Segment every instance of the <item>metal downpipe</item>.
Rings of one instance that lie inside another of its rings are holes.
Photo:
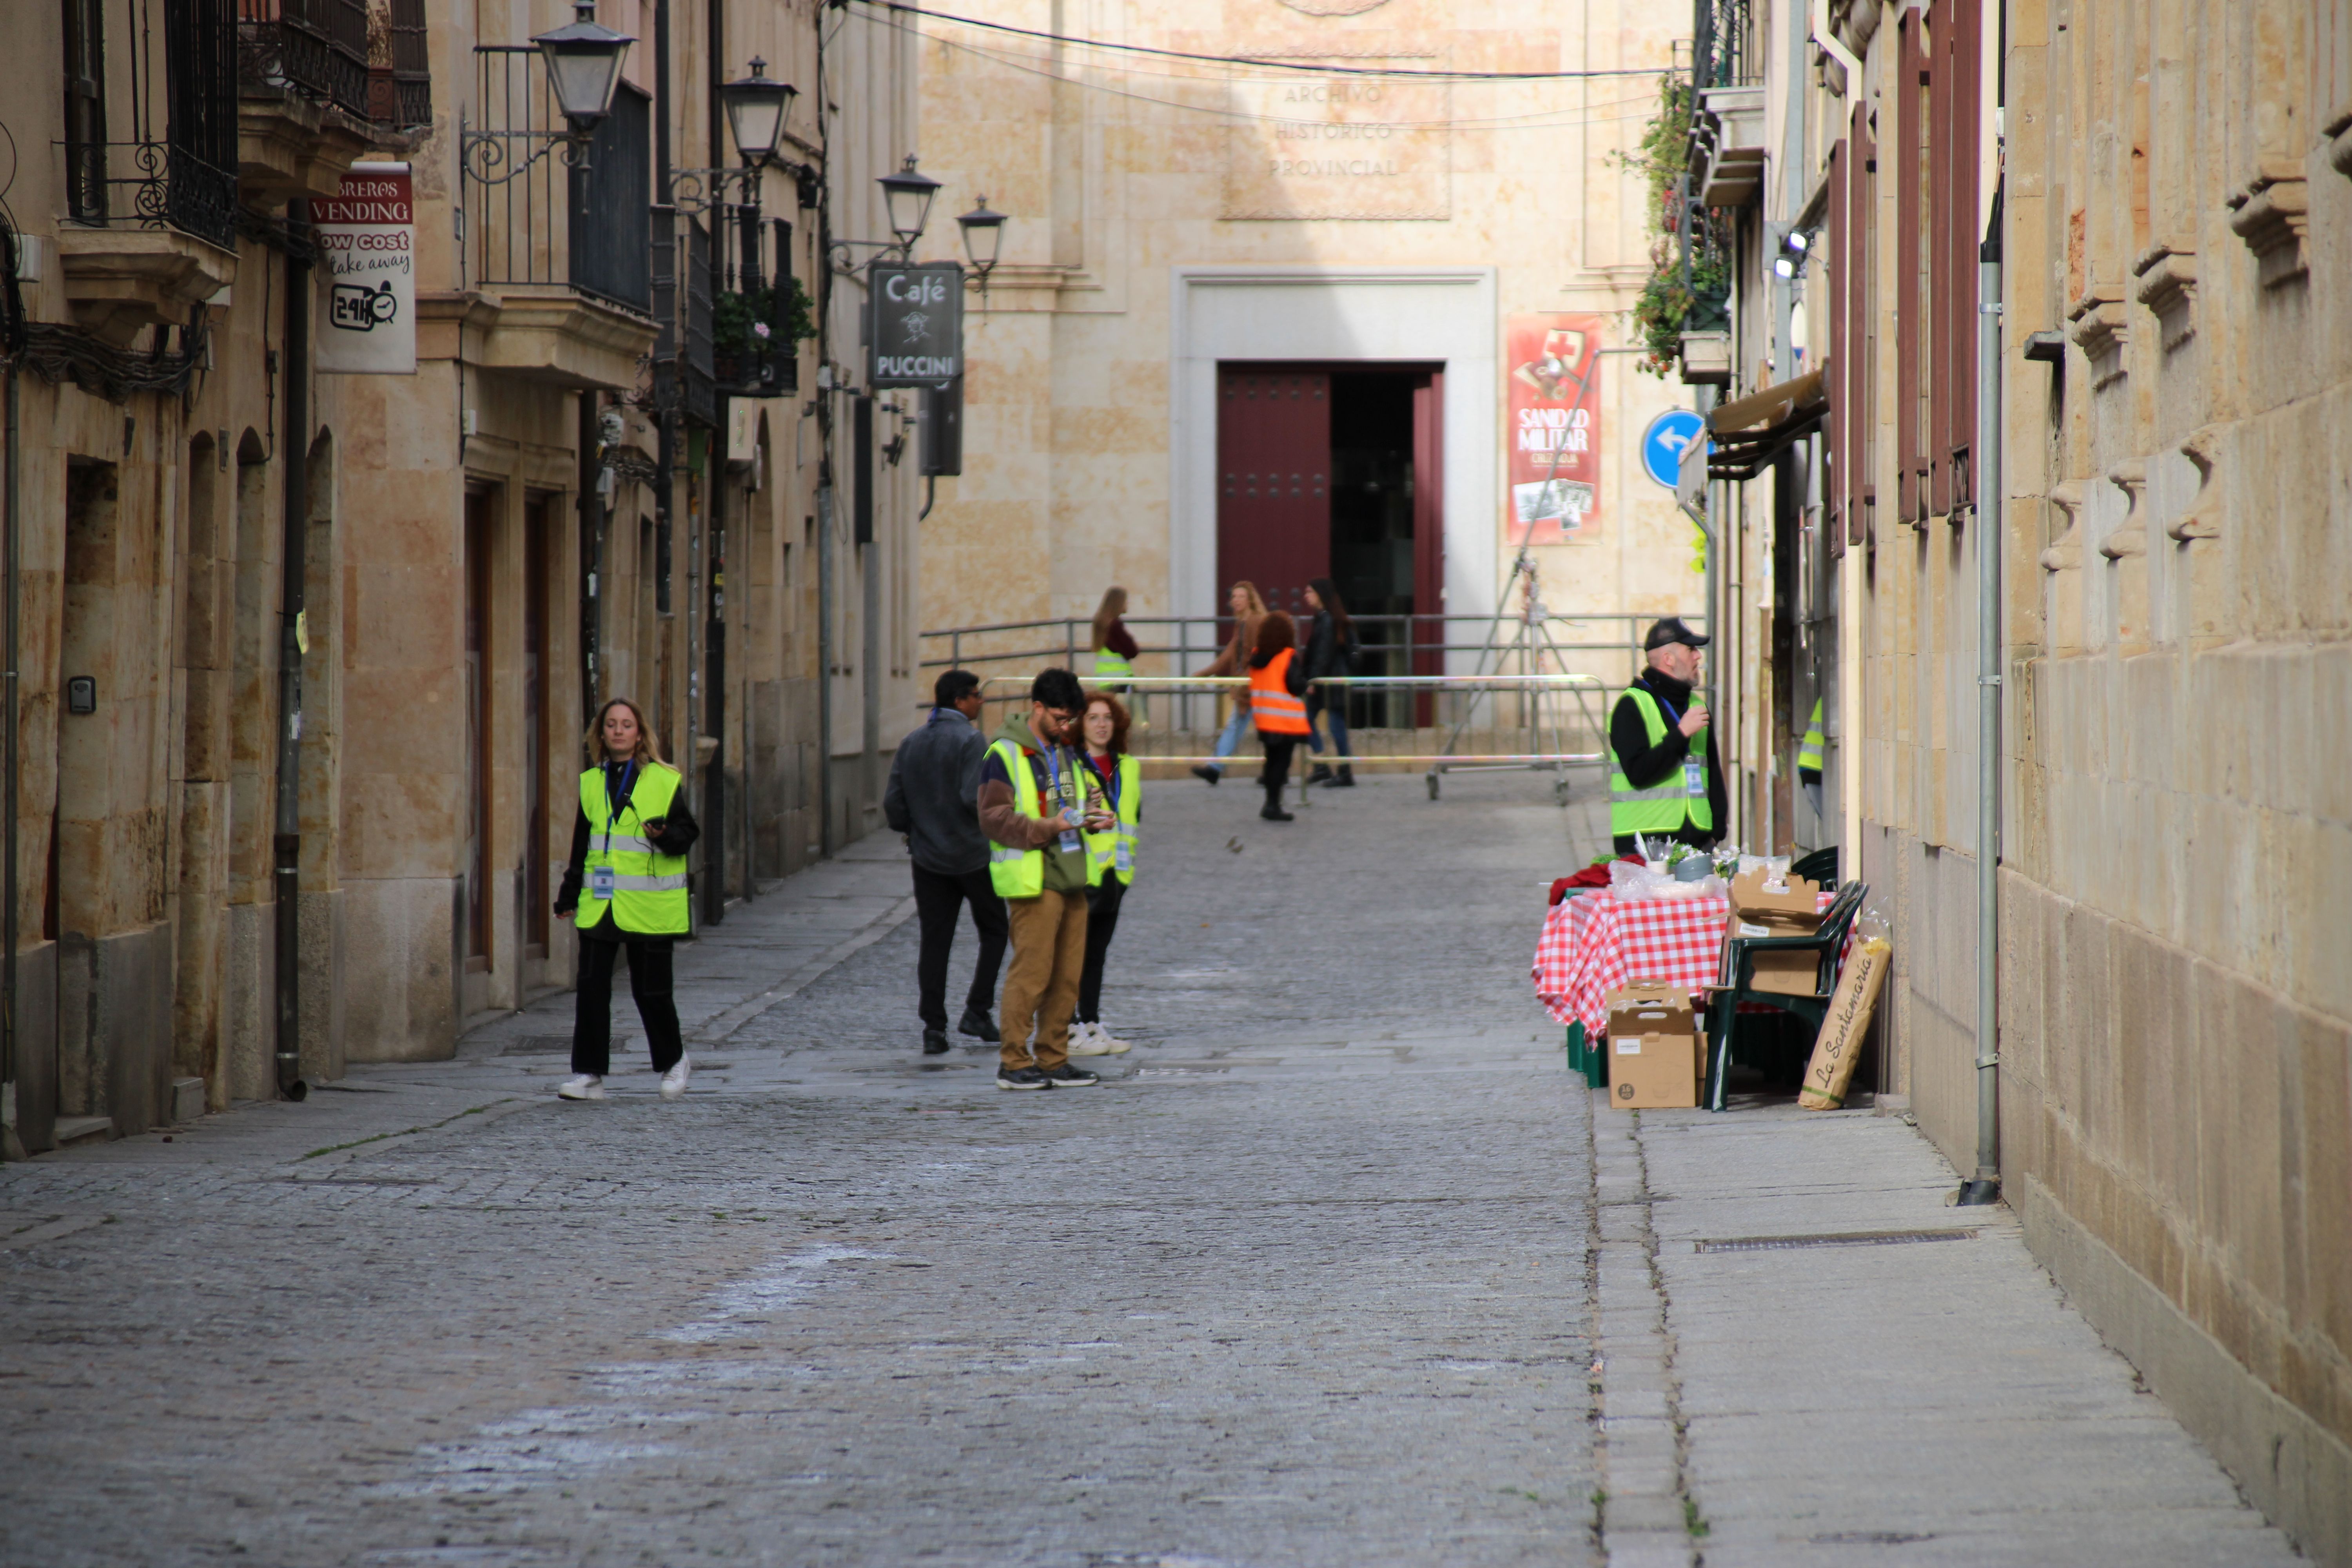
[[[1976,1026],[1978,1108],[1978,1152],[1975,1175],[1961,1184],[1958,1202],[1969,1206],[1996,1204],[2000,1196],[1998,1031],[2000,798],[2001,748],[2001,691],[2004,658],[2000,608],[2005,481],[2002,465],[2000,375],[2003,304],[2000,241],[1997,230],[1980,252],[1979,284],[1978,477],[1976,507],[1979,609],[1979,760],[1977,844],[1978,901]]]
[[[286,395],[282,511],[279,708],[273,844],[276,1024],[275,1037],[276,1084],[285,1099],[301,1100],[308,1093],[300,1075],[299,805],[302,632],[307,547],[310,269],[307,259],[289,249],[284,325]],[[298,237],[307,234],[307,202],[289,203],[288,226]]]
[[[16,1131],[17,1021],[20,984],[18,912],[18,824],[20,506],[20,370],[13,356],[5,372],[5,718],[0,720],[0,766],[5,766],[5,786],[0,786],[0,946],[5,946],[5,996],[0,1000],[0,1092],[7,1096],[6,1116],[0,1123],[0,1157],[17,1161],[28,1157]]]

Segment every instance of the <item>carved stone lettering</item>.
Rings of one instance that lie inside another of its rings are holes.
[[[1285,73],[1281,76],[1242,76],[1230,82],[1229,103],[1235,117],[1228,128],[1223,217],[1231,220],[1444,220],[1450,217],[1450,89],[1445,83],[1385,77]],[[1443,68],[1433,57],[1314,57],[1314,63],[1417,70]]]

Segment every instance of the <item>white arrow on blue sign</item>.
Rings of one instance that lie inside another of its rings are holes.
[[[1676,487],[1682,454],[1692,441],[1702,438],[1704,422],[1698,414],[1679,408],[1663,413],[1651,421],[1643,437],[1641,450],[1644,468],[1653,480],[1670,489]]]

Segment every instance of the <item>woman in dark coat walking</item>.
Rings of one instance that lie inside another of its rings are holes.
[[[1306,605],[1314,612],[1305,647],[1306,674],[1310,682],[1327,677],[1344,678],[1353,673],[1354,659],[1360,648],[1357,632],[1331,578],[1318,577],[1311,580],[1306,594]],[[1306,783],[1336,787],[1353,787],[1351,752],[1346,721],[1348,688],[1313,685],[1306,696],[1309,751],[1319,756],[1322,749],[1315,726],[1318,714],[1328,713],[1333,743],[1340,763],[1337,773],[1318,759]]]

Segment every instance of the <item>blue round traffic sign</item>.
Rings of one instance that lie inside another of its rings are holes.
[[[1680,462],[1683,453],[1691,441],[1703,438],[1704,422],[1698,414],[1680,408],[1664,412],[1652,420],[1643,434],[1641,449],[1643,465],[1651,479],[1669,489],[1676,488]]]

